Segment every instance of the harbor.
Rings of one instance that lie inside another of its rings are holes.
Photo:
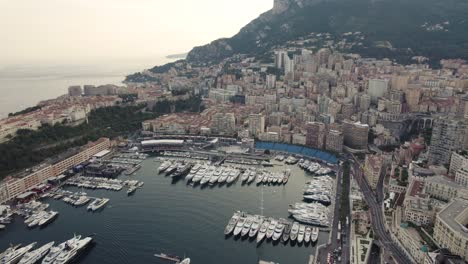
[[[47,238],[56,241],[64,241],[72,233],[95,233],[96,246],[84,254],[80,259],[80,263],[126,263],[135,259],[142,263],[167,263],[154,257],[155,252],[170,252],[182,256],[188,255],[194,263],[214,263],[220,259],[230,258],[224,263],[252,263],[259,258],[272,260],[278,263],[306,263],[317,245],[326,242],[328,236],[327,227],[320,227],[317,242],[313,243],[311,235],[314,227],[290,218],[290,206],[302,202],[305,187],[310,180],[323,178],[328,176],[317,177],[303,170],[298,166],[299,162],[291,164],[272,159],[272,166],[254,165],[235,163],[211,163],[207,160],[184,157],[150,157],[138,163],[141,168],[130,177],[124,173],[115,178],[106,178],[90,176],[74,176],[63,183],[61,188],[52,190],[42,198],[40,202],[49,204],[49,210],[60,212],[59,216],[45,228],[27,228],[21,218],[14,216],[7,228],[0,233],[2,250],[8,248],[10,243],[17,244],[33,240],[43,244],[49,242],[44,239],[43,231],[48,233]],[[243,243],[237,241],[241,238],[234,236],[220,236],[231,218],[233,212],[240,209],[251,212],[251,215],[267,215],[266,219],[270,221],[297,223],[304,234],[302,243],[278,243],[270,239],[265,239],[259,245],[256,240],[242,239]],[[185,165],[191,163],[190,169],[181,165],[179,172],[184,171],[181,176],[173,177],[159,172],[160,165],[166,161],[179,162]],[[210,175],[208,182],[203,185],[187,178],[198,163],[200,168],[207,167],[200,180]],[[85,205],[73,206],[63,201],[64,197],[73,196],[78,197],[82,194],[90,199]],[[218,170],[222,176],[225,167],[229,173],[224,184],[213,182],[210,186],[210,180]],[[83,214],[90,205],[104,203],[103,207],[95,213]],[[263,174],[268,176],[269,182],[257,181]],[[132,194],[127,194],[131,187],[139,189]],[[228,184],[227,180],[232,172],[232,182]],[[215,167],[211,174],[207,173],[211,166]],[[232,253],[242,249],[242,255]],[[261,204],[261,194],[265,200]],[[310,242],[304,242],[307,236]]]

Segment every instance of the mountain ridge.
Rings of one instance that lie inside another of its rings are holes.
[[[425,56],[433,60],[437,61],[443,58],[468,58],[468,2],[463,0],[446,0],[442,2],[434,0],[275,0],[273,8],[260,16],[245,26],[234,37],[218,39],[206,45],[193,48],[187,56],[187,61],[192,63],[205,64],[214,63],[238,53],[255,54],[266,52],[273,47],[304,36],[312,32],[330,33],[336,37],[340,37],[343,33],[357,31],[361,32],[366,36],[366,40],[362,47],[356,47],[346,51],[359,53],[365,56],[380,56],[407,59],[413,56]],[[391,44],[385,49],[375,43],[387,42]]]

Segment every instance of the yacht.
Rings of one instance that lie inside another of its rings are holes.
[[[212,174],[211,170],[210,172],[206,173],[200,181],[200,184],[203,185],[207,184],[210,181]]]
[[[272,237],[273,241],[278,241],[281,237],[284,231],[285,226],[284,225],[283,223],[278,223],[275,228],[274,233]]]
[[[98,210],[104,206],[109,202],[109,200],[108,198],[104,198],[100,199],[99,198],[95,200],[87,206],[87,210],[96,211]]]
[[[300,225],[299,224],[298,222],[294,222],[291,229],[290,238],[291,241],[295,241],[297,239]]]
[[[249,232],[253,223],[254,219],[253,217],[248,217],[244,224],[244,225],[241,232],[241,236],[244,237],[249,234]]]
[[[236,226],[236,225],[240,218],[241,214],[240,212],[236,212],[231,218],[229,222],[224,231],[224,234],[227,235],[231,234]]]
[[[256,178],[256,182],[257,184],[261,184],[263,182],[264,174],[262,173],[258,173],[257,177]]]
[[[200,170],[202,171],[198,171],[192,179],[192,182],[197,183],[199,183],[202,179],[204,176],[206,172],[205,170]]]
[[[248,183],[250,184],[251,183],[255,180],[257,173],[254,171],[250,171],[250,172],[247,182]]]
[[[228,183],[232,183],[237,179],[240,174],[240,171],[236,169],[233,169],[229,174],[229,175],[226,181]]]
[[[311,238],[312,228],[310,227],[306,227],[304,237],[304,241],[305,243],[309,243]]]
[[[191,172],[184,178],[188,181],[192,180],[195,175],[195,173]]]
[[[41,227],[43,227],[50,223],[50,222],[54,221],[56,217],[57,217],[59,213],[55,211],[51,211],[49,212],[43,216],[43,218],[39,221],[38,225]]]
[[[80,196],[76,202],[73,204],[76,206],[81,206],[87,204],[90,200],[90,198],[84,195],[82,196]]]
[[[50,242],[35,250],[30,252],[26,253],[20,261],[19,264],[32,264],[36,263],[41,259],[47,254],[54,244],[54,242]]]
[[[158,170],[158,174],[161,174],[162,173],[172,165],[172,162],[170,161],[166,161],[164,162],[159,166]]]
[[[246,217],[245,216],[241,216],[238,221],[234,229],[234,236],[236,236],[240,234],[243,228],[246,221]]]
[[[219,183],[223,183],[226,182],[227,178],[228,179],[231,169],[227,168],[222,172],[222,173],[218,180]]]
[[[3,259],[4,256],[8,254],[9,254],[17,249],[22,245],[20,244],[16,245],[14,245],[10,246],[10,247],[0,254],[0,260]]]
[[[246,183],[249,178],[250,174],[250,170],[247,169],[242,175],[241,177],[241,181],[242,183]]]
[[[212,186],[213,185],[217,183],[219,178],[221,174],[221,171],[217,170],[216,171],[215,170],[209,180],[209,182]]]
[[[298,234],[297,239],[298,243],[302,243],[304,239],[305,233],[305,227],[304,225],[300,225]]]
[[[291,171],[290,170],[286,170],[283,175],[283,179],[282,180],[283,184],[286,184],[288,181],[291,174]]]
[[[182,165],[177,167],[176,171],[170,176],[173,178],[178,178],[183,176],[189,173],[193,165],[190,163],[185,163],[187,164],[182,164]]]
[[[285,222],[285,226],[282,238],[283,242],[285,243],[289,240],[292,226],[292,224],[289,220],[286,224]]]
[[[260,228],[263,223],[263,218],[259,216],[257,216],[257,217],[254,221],[249,232],[249,237],[255,237],[257,234]]]
[[[315,227],[312,229],[311,238],[310,238],[312,243],[313,243],[317,242],[319,233],[319,229],[316,227]]]
[[[134,191],[136,191],[138,187],[134,185],[133,185],[129,187],[127,191],[127,195],[131,195],[132,194],[136,192]]]
[[[303,195],[304,200],[308,200],[315,201],[319,202],[325,205],[329,205],[331,202],[330,198],[326,195],[322,194],[314,194],[310,195]]]
[[[36,242],[35,242],[23,247],[19,248],[14,250],[12,250],[0,258],[0,263],[10,264],[14,264],[19,262],[22,257],[36,245]]]
[[[267,231],[270,224],[270,219],[268,219],[263,222],[258,232],[257,239],[257,243],[259,243],[265,238],[266,234]]]
[[[180,264],[190,264],[190,260],[191,262],[190,258],[186,258],[179,263]]]
[[[54,263],[55,264],[63,264],[70,263],[74,258],[78,256],[81,251],[85,249],[92,241],[92,237],[87,237],[85,238],[74,242],[76,243],[69,243],[67,242],[64,249],[57,257]]]
[[[267,239],[273,238],[271,237],[273,236],[277,223],[278,223],[277,220],[272,219],[269,226],[268,225],[268,229],[266,235]]]
[[[179,165],[177,162],[175,163],[170,165],[165,171],[165,176],[169,176],[171,174],[176,171]]]
[[[48,253],[45,257],[42,262],[42,264],[50,264],[54,263],[58,256],[65,250],[66,246],[67,243],[72,244],[81,239],[81,237],[79,234],[78,236],[74,236],[74,237],[62,243],[55,247],[52,247]]]

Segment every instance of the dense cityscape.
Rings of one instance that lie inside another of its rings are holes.
[[[0,120],[0,177],[0,235],[18,222],[28,230],[37,227],[52,229],[61,212],[47,209],[58,200],[77,208],[86,205],[86,211],[119,210],[117,203],[95,191],[125,191],[129,200],[150,186],[135,176],[152,165],[152,178],[169,178],[166,190],[183,181],[191,192],[210,193],[212,188],[248,189],[258,200],[250,200],[260,211],[239,207],[224,220],[225,230],[211,230],[226,243],[249,244],[279,248],[278,243],[299,248],[307,257],[307,263],[466,263],[468,259],[468,62],[461,59],[440,60],[440,68],[431,68],[423,56],[413,57],[413,64],[403,65],[391,59],[367,58],[355,53],[342,52],[344,47],[359,46],[365,37],[361,32],[347,32],[337,42],[327,33],[315,33],[273,48],[260,55],[236,54],[213,64],[192,63],[182,60],[127,76],[123,86],[78,84],[68,88],[68,94],[45,101]],[[22,240],[23,246],[12,244],[0,257],[2,263],[67,263],[72,259],[86,261],[86,254],[82,254],[95,237],[73,235],[61,244],[48,243],[41,247],[33,241]],[[281,191],[299,195],[299,201],[289,204],[288,215],[281,216],[264,209],[265,197]],[[180,263],[195,263],[196,257],[148,252],[153,258]],[[267,254],[247,263],[297,263],[278,260]]]

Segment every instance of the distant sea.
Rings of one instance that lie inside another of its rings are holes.
[[[35,105],[40,101],[53,98],[67,93],[68,87],[72,85],[86,85],[84,84],[97,85],[110,84],[121,85],[127,75],[175,60],[174,58],[164,57],[159,57],[155,58],[146,58],[139,60],[120,60],[104,61],[92,63],[68,64],[64,63],[58,64],[34,64],[0,65],[0,118],[5,118],[10,112],[16,112]]]

